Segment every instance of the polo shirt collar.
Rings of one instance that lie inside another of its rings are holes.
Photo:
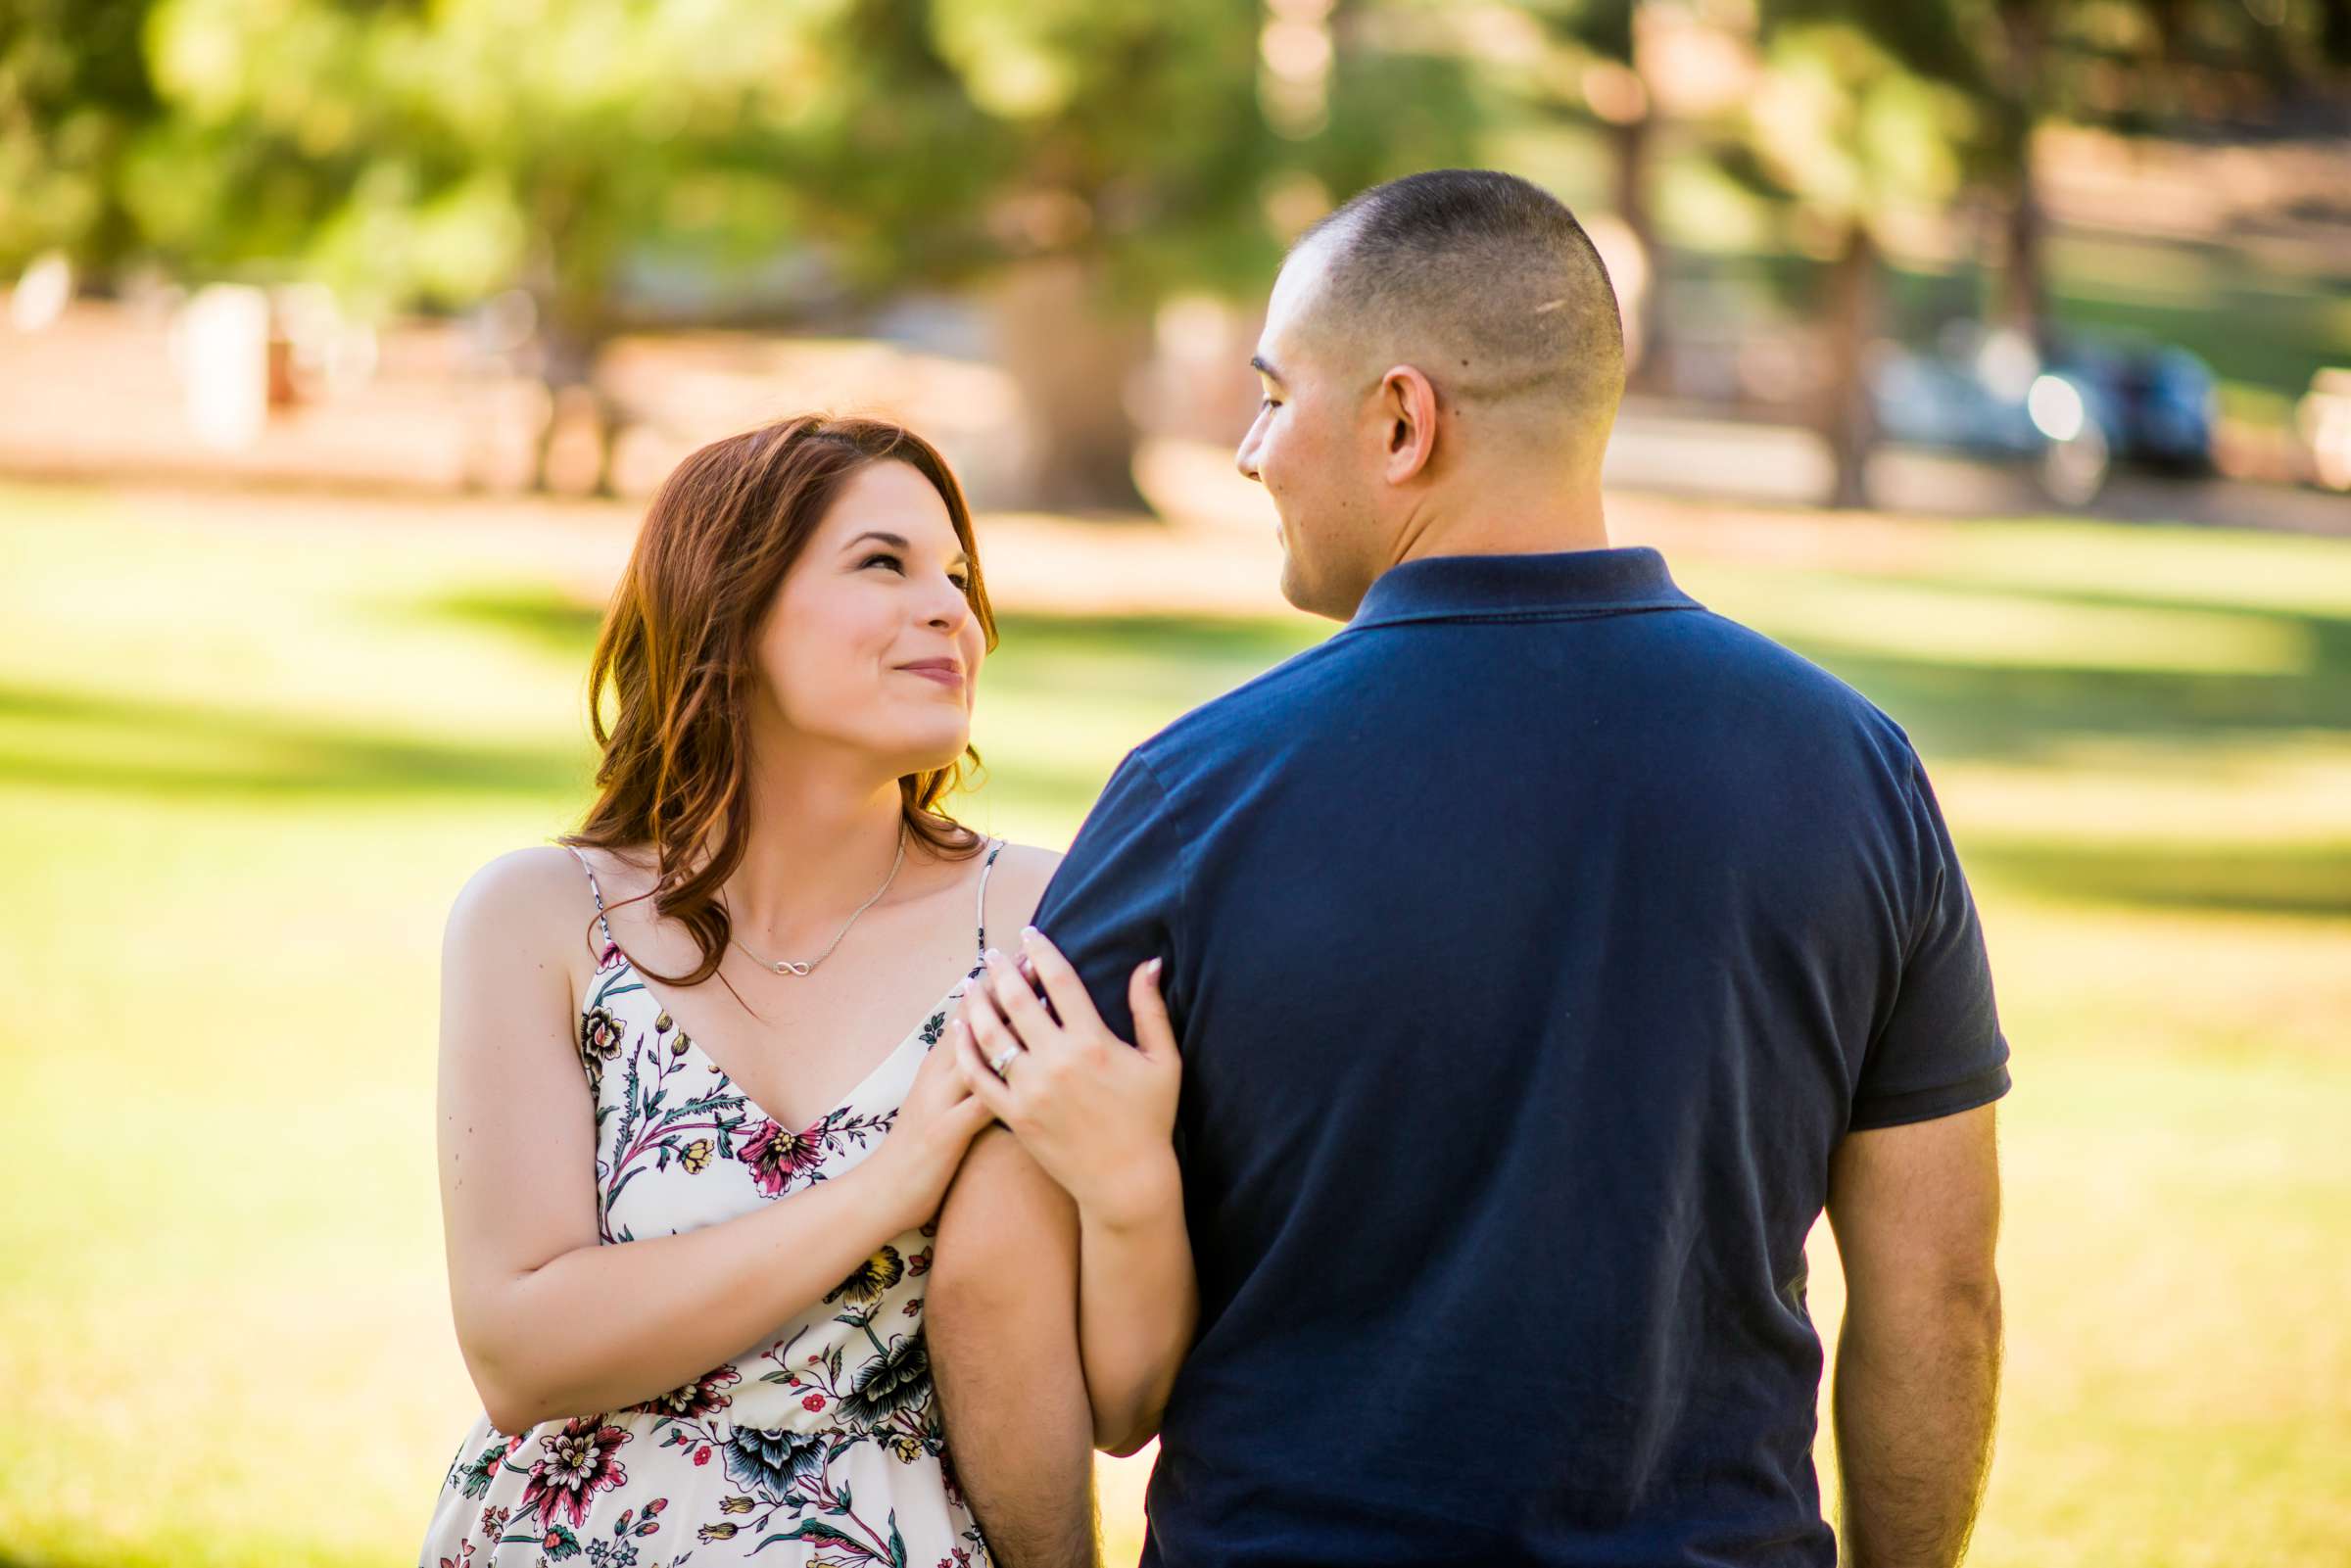
[[[1409,560],[1376,578],[1348,626],[1352,628],[1415,621],[1493,618],[1542,618],[1700,607],[1673,583],[1661,553],[1646,546],[1559,552],[1432,556]]]

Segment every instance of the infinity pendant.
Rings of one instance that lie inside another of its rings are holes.
[[[787,961],[778,961],[774,967],[777,974],[803,976],[809,974],[812,966],[808,963],[797,963]]]

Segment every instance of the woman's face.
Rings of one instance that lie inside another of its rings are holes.
[[[965,594],[971,568],[940,495],[917,469],[897,460],[868,462],[849,478],[784,581],[757,637],[755,656],[772,706],[795,740],[814,739],[871,755],[891,778],[946,768],[968,744],[984,634]]]

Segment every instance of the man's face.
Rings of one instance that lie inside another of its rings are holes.
[[[1265,486],[1275,506],[1284,552],[1281,589],[1286,599],[1301,609],[1342,621],[1352,616],[1377,568],[1376,524],[1378,443],[1366,419],[1367,388],[1341,333],[1316,315],[1323,274],[1322,246],[1312,242],[1294,253],[1275,282],[1254,363],[1264,401],[1235,456],[1238,470]]]

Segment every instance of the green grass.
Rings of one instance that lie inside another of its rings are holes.
[[[595,616],[559,586],[582,576],[561,530],[491,544],[418,513],[413,529],[185,525],[161,499],[14,488],[0,509],[0,812],[14,829],[0,943],[12,1003],[0,1017],[0,1563],[68,1568],[407,1561],[472,1402],[448,1329],[429,1137],[437,946],[448,900],[480,861],[566,827],[586,787],[579,682]],[[2351,1532],[2351,546],[2177,530],[2024,523],[1861,534],[1834,559],[1779,562],[1680,550],[1676,570],[1698,594],[1819,658],[1895,713],[1925,749],[1983,901],[2019,1083],[2004,1111],[2010,1358],[1999,1452],[1974,1562],[2010,1567],[2341,1562]],[[991,777],[967,813],[996,832],[1063,842],[1121,751],[1176,713],[1313,641],[1311,623],[1010,617],[984,685],[979,739]],[[1137,1469],[1105,1467],[1113,1543],[1132,1546]],[[1815,1315],[1832,1325],[1840,1293],[1824,1237]]]

